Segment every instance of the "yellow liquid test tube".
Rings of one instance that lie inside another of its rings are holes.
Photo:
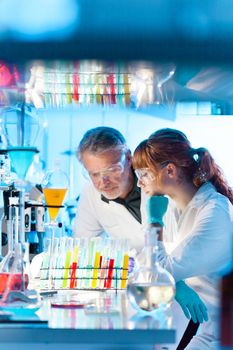
[[[100,252],[96,252],[95,256],[94,265],[93,275],[92,282],[92,288],[96,288],[97,287],[98,275],[99,266],[100,260]]]
[[[125,103],[126,105],[130,105],[130,93],[129,82],[129,78],[128,74],[124,74],[123,81],[124,81],[124,85]]]
[[[62,288],[67,288],[69,274],[70,264],[71,256],[71,252],[69,249],[66,253],[65,264],[64,269],[65,267],[64,276],[63,274],[63,279]]]
[[[127,280],[128,272],[129,258],[128,254],[125,254],[123,260],[123,267],[122,276],[121,285],[121,289],[125,289],[126,288]]]

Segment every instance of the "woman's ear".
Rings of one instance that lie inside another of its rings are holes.
[[[166,169],[168,176],[171,178],[175,178],[173,177],[177,176],[177,167],[172,163],[168,163],[167,167],[166,165]]]

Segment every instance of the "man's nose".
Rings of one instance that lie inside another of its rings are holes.
[[[110,176],[107,174],[102,174],[100,177],[102,183],[105,184],[110,182]]]

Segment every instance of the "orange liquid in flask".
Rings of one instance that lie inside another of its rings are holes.
[[[52,221],[55,221],[60,209],[59,206],[63,206],[62,205],[63,201],[67,191],[67,189],[58,189],[48,188],[44,188],[43,190],[45,198],[46,204],[49,206],[58,206],[57,208],[48,207],[49,214]]]

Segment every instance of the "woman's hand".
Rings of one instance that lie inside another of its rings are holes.
[[[159,224],[160,226],[164,226],[163,220],[163,216],[164,216],[167,210],[168,204],[168,198],[163,196],[151,196],[147,201],[147,207],[146,205],[147,210],[148,222],[150,224]]]
[[[207,309],[204,303],[195,291],[187,285],[182,280],[176,283],[176,293],[175,298],[181,307],[185,315],[188,319],[192,319],[194,323],[203,323],[204,321],[208,321],[208,318]]]

